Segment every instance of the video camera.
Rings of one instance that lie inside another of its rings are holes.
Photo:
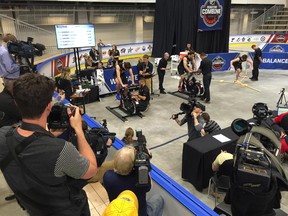
[[[255,103],[252,108],[253,118],[256,119],[257,119],[257,124],[260,125],[263,120],[267,118],[272,116],[272,111],[268,109],[268,108],[267,104],[263,103],[259,102],[261,103]]]
[[[204,111],[205,111],[205,106],[199,102],[194,98],[189,98],[188,103],[181,103],[180,108],[181,111],[183,111],[172,115],[170,119],[174,119],[173,120],[177,119],[179,115],[187,114],[189,115],[193,111],[194,107],[198,105],[204,108],[201,109]]]
[[[7,46],[8,48],[9,53],[13,54],[16,56],[22,57],[25,58],[32,58],[36,55],[38,56],[42,56],[43,52],[46,48],[45,45],[38,43],[34,44],[32,43],[34,39],[35,38],[29,37],[27,37],[27,41],[21,41],[9,42]]]
[[[107,144],[108,139],[112,139],[111,140],[113,144],[115,140],[116,133],[112,133],[108,131],[107,124],[107,122],[104,118],[102,125],[105,127],[101,128],[93,128],[89,130],[88,129],[84,130],[85,137],[87,141],[94,153],[97,161],[97,166],[100,167],[105,160],[105,157],[106,159],[108,153]],[[75,133],[71,136],[71,141],[74,146],[78,149],[77,137]]]
[[[233,177],[231,181],[230,199],[232,212],[233,215],[267,215],[273,211],[273,208],[279,208],[280,201],[281,197],[277,196],[280,190],[287,190],[287,177],[277,157],[280,146],[279,140],[272,131],[267,128],[258,126],[253,126],[243,119],[235,119],[231,125],[232,131],[239,136],[236,147],[234,157]],[[272,152],[265,147],[265,144],[254,134],[260,134],[270,139],[274,144],[275,151]],[[264,206],[255,204],[257,203],[264,203]],[[243,206],[247,206],[244,209]]]
[[[142,187],[140,186],[146,186],[150,184],[149,171],[150,173],[151,167],[150,162],[151,156],[149,153],[147,148],[146,147],[146,139],[141,130],[136,131],[137,142],[133,145],[136,150],[135,162],[134,167],[135,172],[136,170],[137,176],[137,182],[136,186]]]
[[[43,52],[46,48],[45,45],[38,43],[34,44],[32,43],[34,39],[32,37],[28,37],[26,42],[24,41],[20,41],[10,42],[7,44],[8,50],[10,54],[14,54],[16,58],[17,58],[20,65],[20,73],[23,74],[29,72],[31,72],[30,69],[34,72],[36,72],[36,67],[34,64],[34,57],[35,55],[40,56],[42,56]],[[26,63],[27,64],[23,63],[22,58],[26,59]]]

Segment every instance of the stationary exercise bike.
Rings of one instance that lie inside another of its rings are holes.
[[[137,101],[136,99],[132,97],[131,91],[137,88],[137,86],[132,86],[134,87],[129,87],[121,88],[119,94],[120,92],[120,105],[118,106],[113,107],[107,106],[106,109],[107,109],[113,114],[124,122],[129,120],[127,118],[127,117],[136,116],[140,116],[138,117],[143,118],[144,116],[141,112],[137,112]]]
[[[197,80],[194,75],[190,73],[186,73],[184,77],[183,83],[182,86],[183,92],[189,95],[189,96],[196,97],[200,97],[202,96],[204,92],[204,88],[201,82],[202,81]]]
[[[126,113],[132,115],[136,113],[136,99],[132,97],[132,95],[130,91],[129,92],[130,88],[123,88],[123,86],[120,90],[120,104],[119,108],[124,109]]]

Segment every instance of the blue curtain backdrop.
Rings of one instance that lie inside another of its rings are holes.
[[[231,0],[224,0],[222,30],[198,32],[199,6],[199,0],[156,0],[155,9],[154,34],[153,41],[153,48],[152,55],[155,57],[161,57],[165,51],[173,54],[177,54],[185,48],[187,43],[191,43],[193,48],[198,52],[214,53],[218,53],[228,52],[230,23],[230,16]]]

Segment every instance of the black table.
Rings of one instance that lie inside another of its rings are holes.
[[[198,191],[202,191],[202,189],[208,187],[209,179],[213,174],[212,167],[212,163],[220,152],[225,149],[227,152],[234,153],[236,144],[238,137],[232,130],[230,127],[224,129],[205,136],[200,138],[195,139],[186,143],[185,142],[183,146],[182,163],[182,178],[189,181]],[[223,143],[222,143],[213,137],[213,136],[218,134],[222,134],[231,140]]]

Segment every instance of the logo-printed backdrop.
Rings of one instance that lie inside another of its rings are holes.
[[[224,0],[199,0],[200,6],[198,24],[198,29],[201,31],[206,31],[221,30],[222,28],[223,20],[223,16]]]

